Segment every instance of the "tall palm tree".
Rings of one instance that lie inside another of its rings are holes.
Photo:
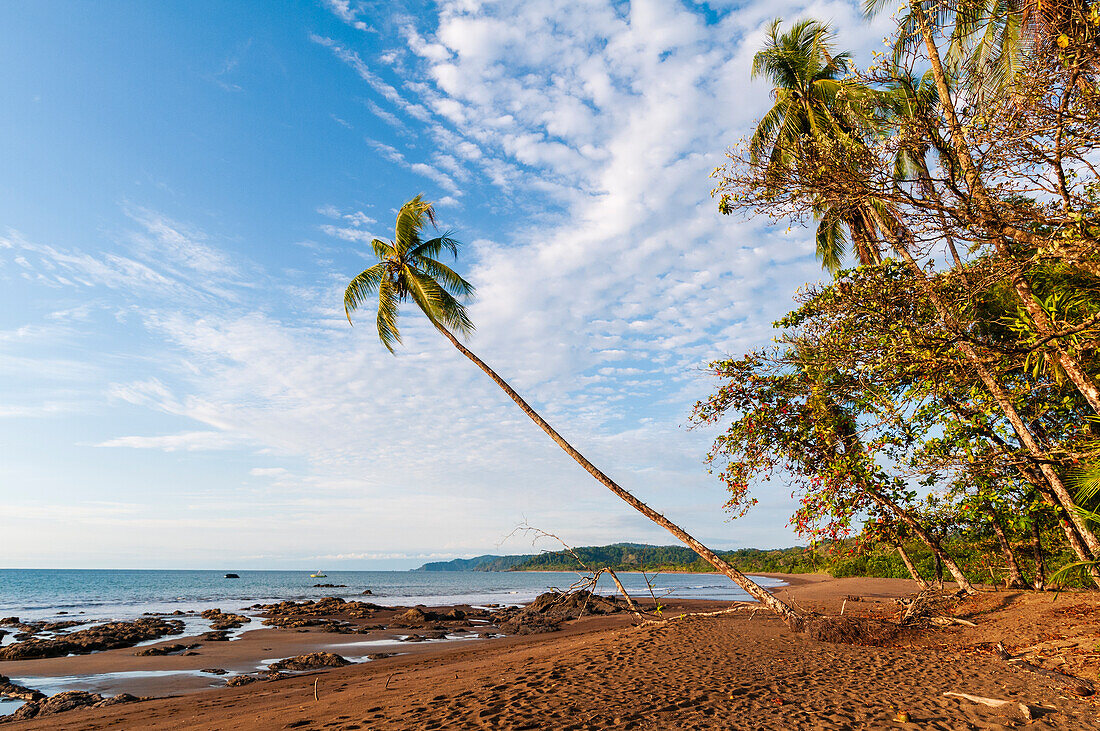
[[[753,61],[753,76],[766,73],[775,85],[776,106],[764,117],[751,141],[750,152],[760,156],[772,141],[768,166],[797,165],[803,138],[821,134],[823,119],[837,119],[839,123],[829,131],[840,141],[857,138],[858,128],[845,129],[841,108],[822,103],[839,97],[838,64],[829,54],[827,26],[804,20],[780,37],[778,20],[773,22],[764,48]],[[955,162],[978,209],[996,234],[992,241],[997,254],[1009,260],[1014,257],[1003,238],[1035,242],[1035,237],[1001,223],[992,199],[981,178],[952,99],[950,70],[945,68],[937,46],[933,14],[942,8],[928,0],[908,0],[909,15],[903,20],[902,34],[910,32],[923,43]],[[1071,519],[1094,558],[1100,558],[1100,539],[1075,512],[1076,504],[1057,471],[1049,464],[1042,446],[1018,412],[1000,378],[988,367],[971,343],[962,338],[958,345],[1006,416],[1028,454],[1037,461],[1040,472]],[[1054,336],[1054,325],[1021,272],[1012,273],[1012,284],[1041,337],[1050,337],[1050,347],[1059,365],[1096,413],[1100,414],[1100,386]],[[914,273],[947,330],[954,336],[961,332],[962,324],[933,287],[925,272],[909,250],[903,228],[889,210],[874,203],[873,197],[861,196],[872,204],[860,208],[875,230]],[[868,13],[878,12],[885,4],[885,0],[865,0]],[[797,90],[802,107],[814,111],[801,113],[794,94]]]
[[[774,105],[759,122],[749,142],[750,161],[765,167],[765,178],[778,184],[785,172],[797,170],[812,146],[825,144],[857,151],[864,144],[856,112],[860,102],[872,93],[866,87],[848,82],[843,78],[850,70],[850,52],[832,54],[833,34],[827,25],[811,19],[796,22],[786,33],[781,33],[781,19],[774,19],[768,29],[764,46],[754,57],[751,70],[752,78],[764,76],[773,84]],[[819,222],[816,234],[817,254],[824,268],[834,273],[840,269],[844,254],[850,248],[861,264],[881,264],[880,233],[865,207],[877,204],[871,196],[856,202],[838,200],[819,195],[814,204],[814,213]]]
[[[468,336],[474,328],[459,297],[473,295],[474,287],[451,269],[434,258],[445,249],[457,257],[458,242],[446,233],[425,241],[420,236],[427,222],[435,223],[433,207],[419,195],[402,206],[397,215],[395,241],[388,243],[376,239],[371,242],[372,251],[381,260],[355,277],[346,288],[344,300],[345,311],[350,323],[352,313],[376,293],[378,298],[377,325],[379,338],[392,354],[394,343],[402,342],[397,323],[399,304],[410,297],[436,329],[457,349],[494,381],[551,439],[603,485],[652,521],[666,529],[757,600],[781,616],[792,629],[801,629],[802,619],[794,610],[727,563],[679,527],[622,488],[583,456],[537,413],[507,382],[460,342],[453,332]]]
[[[966,91],[975,103],[1009,92],[1028,59],[1045,54],[1057,60],[1061,48],[1073,39],[1086,43],[1090,40],[1095,43],[1097,35],[1094,25],[1090,23],[1096,16],[1090,0],[936,0],[919,0],[920,8],[916,13],[911,2],[910,12],[900,19],[901,30],[894,48],[895,63],[905,54],[923,43],[920,15],[924,15],[936,28],[942,29],[948,43],[944,58],[951,73],[967,83]],[[885,0],[864,0],[864,11],[870,15],[891,7]]]

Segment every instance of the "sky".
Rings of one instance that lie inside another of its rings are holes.
[[[354,0],[271,0],[261,3],[40,0],[0,4],[0,380],[0,563],[7,567],[392,569],[485,553],[524,553],[557,547],[510,534],[524,522],[577,545],[675,542],[596,483],[521,413],[497,387],[406,306],[400,321],[405,344],[392,356],[379,344],[369,309],[350,326],[341,307],[344,286],[371,262],[369,240],[391,237],[396,208],[419,192],[436,204],[438,221],[464,244],[456,265],[478,289],[469,311],[478,329],[468,343],[578,449],[626,488],[713,548],[778,547],[800,543],[786,524],[793,505],[788,488],[774,483],[756,491],[762,502],[745,518],[729,521],[722,486],[702,462],[716,429],[687,429],[691,406],[715,384],[703,369],[709,361],[769,343],[798,286],[821,279],[809,228],[718,216],[710,173],[771,104],[766,82],[749,80],[750,62],[772,17],[828,19],[859,58],[881,45],[888,21],[864,22],[853,2],[637,0],[373,2]]]

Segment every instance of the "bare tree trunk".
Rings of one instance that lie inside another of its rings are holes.
[[[631,612],[639,614],[638,610],[635,603],[623,586],[614,570],[607,566],[604,570],[610,575],[614,583],[625,600]]]
[[[1004,237],[1014,235],[1002,225],[976,168],[961,125],[955,112],[948,82],[928,18],[921,4],[916,0],[910,0],[910,9],[917,21],[940,97],[940,106],[947,120],[951,141],[970,193],[977,204],[983,227],[992,229],[991,242],[999,255],[1014,262],[1018,259],[1005,244]],[[1016,293],[1035,325],[1037,333],[1044,338],[1049,338],[1049,350],[1070,380],[1084,397],[1095,413],[1100,414],[1100,388],[1075,358],[1063,347],[1056,335],[1056,327],[1031,288],[1030,284],[1020,271],[1013,271],[1011,278]],[[1095,554],[1097,548],[1090,545]]]
[[[1037,591],[1044,591],[1046,583],[1046,576],[1044,556],[1041,536],[1037,521],[1031,520],[1031,540],[1034,563],[1033,587]]]
[[[976,593],[976,590],[957,564],[942,548],[938,540],[931,535],[909,512],[893,501],[886,498],[873,489],[864,486],[864,490],[877,504],[898,516],[913,532],[919,539],[927,545],[942,565],[946,567],[962,590],[969,594]]]
[[[985,509],[990,517],[991,526],[998,540],[1008,572],[1006,583],[1006,588],[1026,588],[1028,585],[1023,576],[1015,555],[999,517],[991,505],[986,505]]]
[[[801,631],[803,618],[790,607],[723,560],[713,552],[676,525],[622,488],[574,448],[527,403],[508,383],[443,327],[436,324],[437,329],[461,352],[493,380],[520,408],[533,421],[561,448],[598,481],[625,502],[649,519],[667,530],[720,572],[724,574],[751,596],[780,616],[792,630]]]
[[[969,421],[971,425],[979,428],[990,443],[995,446],[1008,458],[1013,458],[1015,451],[1007,441],[1001,437],[986,424],[977,422],[977,412],[971,408],[969,420],[965,415],[963,406],[948,396],[946,400],[957,417]],[[1051,506],[1057,512],[1065,513],[1064,507],[1060,505],[1047,481],[1033,466],[1016,461],[1015,467],[1024,479],[1032,485],[1045,503]],[[1068,542],[1080,561],[1088,563],[1091,559],[1085,545],[1073,524],[1066,520],[1059,519],[1058,523],[1065,533]],[[1100,587],[1100,569],[1093,563],[1086,568],[1096,586]]]
[[[903,562],[911,576],[922,588],[926,589],[930,586],[920,575],[903,546],[900,540],[896,543],[896,548]]]
[[[1036,439],[1019,414],[1004,388],[970,342],[964,338],[960,338],[957,345],[967,361],[973,365],[979,377],[1014,429],[1021,444],[1033,459],[1059,502],[1070,517],[1091,553],[1096,557],[1100,557],[1100,541],[1083,520],[1074,510],[1075,502]],[[883,231],[887,231],[891,246],[903,258],[931,301],[945,329],[952,335],[961,334],[960,324],[931,284],[926,275],[896,232],[886,228],[874,208],[871,212],[875,217]]]

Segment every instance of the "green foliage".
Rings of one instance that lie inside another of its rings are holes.
[[[455,559],[450,561],[426,563],[414,570],[420,572],[444,572],[467,571],[485,572],[510,570],[516,566],[534,557],[534,555],[483,555],[468,559]]]
[[[380,261],[362,272],[351,281],[345,291],[344,304],[346,315],[350,323],[352,313],[376,294],[378,301],[376,323],[379,340],[393,354],[395,344],[402,343],[398,322],[399,305],[410,297],[435,326],[466,335],[475,329],[458,297],[467,298],[474,294],[474,286],[436,258],[445,250],[457,258],[459,243],[448,233],[426,240],[420,237],[428,223],[435,224],[433,205],[418,195],[399,209],[395,226],[396,240],[388,243],[375,238],[370,244],[373,253]]]

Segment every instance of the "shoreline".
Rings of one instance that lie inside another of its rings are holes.
[[[750,719],[760,729],[896,727],[917,729],[1003,728],[1016,722],[1002,711],[942,694],[957,692],[1027,703],[1039,708],[1032,728],[1091,728],[1098,711],[1094,700],[1067,697],[1035,675],[996,658],[989,649],[994,640],[1005,640],[1014,652],[1052,632],[1078,631],[1082,648],[1100,645],[1100,595],[1094,593],[1057,597],[1026,592],[987,592],[969,601],[964,614],[977,625],[933,628],[882,647],[828,644],[794,634],[766,610],[757,608],[715,617],[682,619],[637,627],[628,613],[572,619],[557,632],[445,643],[415,643],[397,656],[235,688],[223,687],[117,706],[73,711],[13,725],[21,729],[206,729],[335,728],[340,730],[468,727],[529,728],[729,728],[730,717]],[[259,651],[279,655],[358,640],[362,636],[268,628],[245,631],[239,641],[207,644],[207,656],[140,658],[120,649],[85,656],[27,661],[83,670],[144,666],[234,665]],[[834,613],[846,606],[846,616],[887,616],[896,610],[895,599],[913,593],[914,582],[896,579],[836,579],[795,574],[776,594],[801,608]],[[664,616],[730,606],[730,602],[670,600]],[[912,724],[895,722],[899,709],[910,715]],[[1095,677],[1100,655],[1086,669]]]

